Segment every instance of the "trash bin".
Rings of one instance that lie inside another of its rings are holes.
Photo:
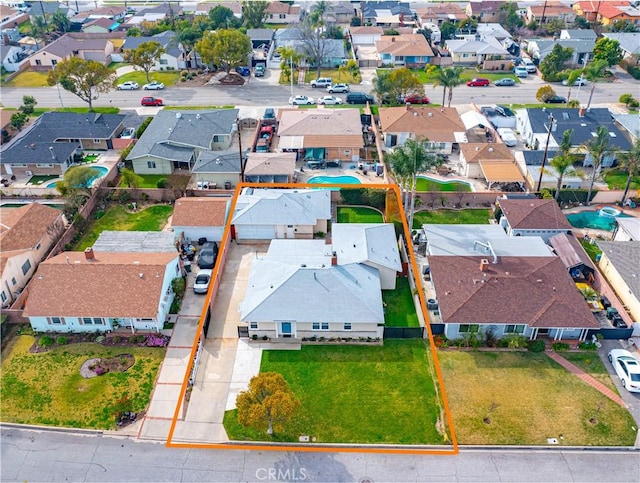
[[[185,269],[187,273],[191,273],[191,262],[189,261],[185,261],[184,264]]]

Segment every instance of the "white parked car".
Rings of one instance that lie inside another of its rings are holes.
[[[320,96],[316,102],[320,105],[338,105],[343,104],[343,100],[341,98],[329,95],[326,96],[321,97]]]
[[[497,131],[506,146],[511,147],[516,146],[518,141],[516,136],[514,132],[511,128],[498,128]]]
[[[294,105],[313,105],[315,104],[315,100],[304,95],[296,95],[298,96],[290,97],[289,100],[289,104]]]
[[[152,83],[146,84],[143,87],[144,90],[161,90],[165,87],[163,83],[155,81],[150,82]]]
[[[573,86],[582,86],[586,85],[587,81],[584,77],[581,76],[577,78],[573,84]],[[566,86],[568,85],[568,81],[569,80],[565,79],[562,81],[562,85]]]
[[[348,85],[344,83],[339,83],[331,85],[330,85],[326,87],[326,89],[329,93],[333,94],[334,93],[348,93],[350,90],[349,85]]]
[[[201,269],[197,272],[194,284],[194,293],[199,294],[206,294],[208,290],[210,284],[212,273],[212,269]]]
[[[136,90],[139,88],[139,84],[137,82],[133,81],[128,81],[121,84],[118,84],[117,89],[120,90]]]
[[[528,72],[525,66],[518,66],[514,68],[514,75],[515,73],[516,77],[523,78],[527,78],[528,76]]]
[[[123,130],[119,137],[122,139],[135,139],[136,129],[129,127]]]
[[[608,353],[608,358],[621,381],[622,385],[627,391],[640,393],[640,361],[633,356],[630,352],[622,349],[613,349]]]

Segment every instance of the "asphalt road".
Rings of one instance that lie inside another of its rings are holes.
[[[290,86],[275,85],[266,79],[251,78],[249,83],[241,86],[172,87],[161,91],[113,91],[101,94],[94,104],[96,107],[115,106],[122,108],[134,108],[140,106],[140,99],[146,95],[161,97],[166,105],[181,106],[231,105],[240,106],[279,106],[286,105],[291,94]],[[538,76],[523,80],[522,84],[511,87],[469,87],[462,85],[454,89],[453,104],[485,104],[536,103],[535,94],[539,87],[544,84]],[[0,101],[5,107],[20,107],[23,95],[32,95],[38,100],[38,107],[86,107],[87,104],[74,95],[56,87],[43,87],[39,88],[1,88]],[[622,93],[637,93],[639,83],[628,76],[612,83],[596,83],[592,105],[603,105],[617,102]],[[315,98],[327,93],[321,89],[314,89],[309,86],[294,87],[294,93],[307,95]],[[434,103],[442,102],[442,88],[427,85],[424,90]],[[578,98],[585,106],[589,95],[590,85],[581,87]],[[371,83],[358,86],[351,86],[353,91],[369,92],[372,88]],[[554,85],[558,95],[567,96],[568,86]],[[575,86],[572,91],[572,99],[576,96],[578,90]]]

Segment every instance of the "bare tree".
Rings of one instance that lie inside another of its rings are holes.
[[[300,33],[302,43],[304,47],[306,56],[311,63],[315,64],[317,72],[317,76],[321,77],[321,67],[323,59],[330,57],[330,53],[332,49],[332,43],[328,42],[321,27],[315,25],[308,17],[298,26]]]

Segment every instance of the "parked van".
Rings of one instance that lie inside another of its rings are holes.
[[[349,104],[365,104],[368,102],[373,104],[374,100],[373,96],[362,92],[349,92],[346,97],[346,102]]]
[[[536,73],[537,69],[535,65],[531,59],[523,59],[523,64],[526,69],[528,73]]]

